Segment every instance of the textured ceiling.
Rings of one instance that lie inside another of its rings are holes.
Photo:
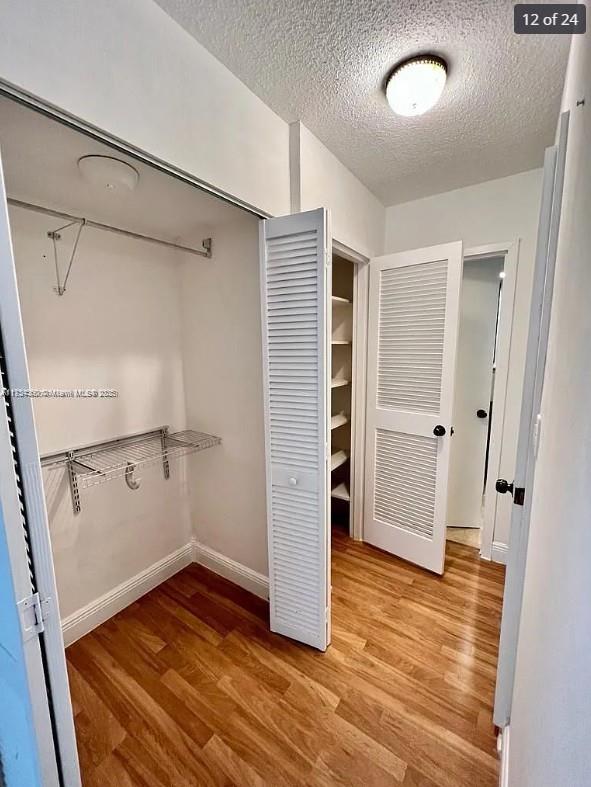
[[[156,0],[162,7],[287,122],[301,120],[337,157],[387,205],[424,196],[533,168],[542,165],[544,147],[553,141],[569,42],[567,36],[545,35],[516,36],[513,32],[513,2],[506,0],[238,0]],[[423,50],[444,56],[451,68],[442,100],[430,113],[418,118],[399,118],[389,110],[382,88],[383,78],[397,61]]]

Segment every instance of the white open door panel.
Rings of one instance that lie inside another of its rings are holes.
[[[569,121],[569,112],[561,114],[558,145],[547,149],[545,154],[544,171],[531,302],[515,473],[513,482],[514,496],[503,602],[493,722],[501,728],[510,723],[520,619],[525,578],[533,490],[543,388],[553,294],[555,268],[561,215]]]
[[[329,362],[330,312],[327,308],[331,288],[330,271],[331,259],[326,210],[318,210],[262,221],[260,234],[263,348],[267,474],[267,502],[271,630],[323,650],[328,646],[330,637],[330,538],[328,501],[329,466],[328,461],[329,431]]]
[[[444,572],[447,491],[462,264],[462,242],[455,242],[376,258],[370,261],[365,517],[364,540],[395,555],[438,573]]]
[[[42,654],[39,638],[28,632],[22,622],[23,600],[33,597],[34,586],[30,570],[30,553],[22,511],[10,416],[3,396],[0,400],[0,700],[0,784],[4,787],[20,787],[24,785],[58,785],[59,781]],[[0,371],[0,386],[4,376]]]
[[[80,787],[80,776],[62,633],[59,612],[48,523],[31,397],[7,394],[5,405],[0,410],[0,419],[8,418],[8,430],[0,427],[0,469],[4,478],[0,485],[2,513],[8,546],[8,555],[23,628],[23,652],[26,660],[28,689],[31,697],[33,721],[37,734],[42,783],[48,787],[61,784],[67,787]],[[0,280],[1,384],[8,389],[29,390],[29,378],[4,183],[0,161]],[[0,651],[3,644],[4,631],[0,636]],[[29,589],[34,596],[23,596]],[[5,711],[0,700],[0,714]],[[35,612],[35,599],[40,602]]]

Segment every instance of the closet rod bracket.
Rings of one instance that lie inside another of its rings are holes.
[[[160,438],[162,450],[162,455],[163,471],[164,479],[167,480],[170,478],[170,469],[168,457],[167,444],[169,433],[168,427],[163,427],[160,431]]]
[[[212,238],[210,237],[202,240],[202,246],[204,251],[207,258],[211,258],[212,256]]]
[[[67,470],[71,496],[73,512],[75,515],[79,514],[81,509],[80,500],[80,496],[75,465],[77,464],[75,460],[75,455],[73,451],[69,451],[67,454]]]

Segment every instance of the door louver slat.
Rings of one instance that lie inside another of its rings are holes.
[[[440,409],[447,280],[447,260],[425,263],[419,269],[402,267],[383,270],[380,275],[379,298],[377,399],[378,407],[408,409],[429,413],[438,413]],[[422,362],[421,374],[416,374],[413,361]]]
[[[419,494],[422,488],[435,489],[437,465],[437,438],[421,437],[414,437],[412,443],[423,450],[414,454],[408,449],[409,435],[378,429],[376,433],[375,455],[376,459],[374,512],[375,518],[401,529],[430,539],[433,533],[434,513],[434,501],[433,494],[423,496]]]

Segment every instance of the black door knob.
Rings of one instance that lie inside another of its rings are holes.
[[[481,419],[485,419],[486,418],[488,414],[487,413],[484,409],[478,409],[476,412],[477,417]]]
[[[436,425],[433,430],[433,434],[438,437],[442,437],[446,434],[446,430],[444,426],[442,425]]]
[[[495,486],[497,492],[505,495],[508,491],[512,496],[513,494],[514,485],[513,482],[510,483],[504,479],[497,479]]]

